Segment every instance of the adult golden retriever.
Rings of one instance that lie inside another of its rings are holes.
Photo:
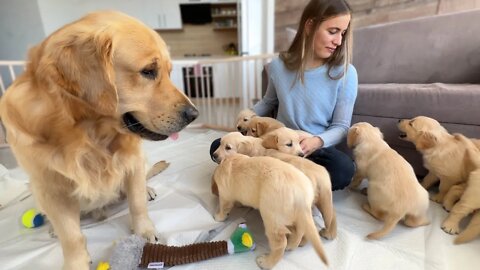
[[[144,155],[141,146],[141,139],[164,140],[171,134],[179,131],[198,116],[198,112],[189,99],[171,83],[169,76],[172,66],[166,45],[159,35],[135,19],[121,13],[105,11],[90,14],[58,30],[29,52],[29,62],[26,70],[8,89],[1,100],[0,109],[1,118],[7,130],[7,138],[18,161],[29,174],[32,190],[40,210],[47,215],[61,243],[64,257],[63,269],[89,269],[90,258],[86,248],[86,241],[80,229],[80,214],[100,208],[118,199],[121,193],[127,194],[133,232],[155,242],[156,228],[147,214],[146,201],[146,179]]]

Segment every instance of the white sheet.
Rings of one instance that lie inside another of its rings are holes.
[[[216,165],[210,160],[209,151],[210,142],[224,133],[212,131],[188,129],[181,132],[179,141],[145,142],[144,145],[150,164],[163,159],[171,163],[169,168],[149,181],[149,185],[156,189],[158,197],[148,204],[149,213],[164,241],[171,245],[183,245],[201,241],[225,239],[234,225],[245,219],[257,242],[257,249],[253,252],[226,256],[198,263],[174,267],[171,269],[258,269],[255,263],[255,257],[266,252],[269,248],[258,211],[247,208],[236,208],[225,223],[216,223],[212,217],[217,205],[217,198],[210,193],[211,175]],[[346,190],[334,192],[334,203],[338,220],[338,237],[333,241],[322,240],[330,263],[330,269],[353,269],[357,270],[388,269],[427,269],[432,270],[463,269],[477,269],[480,264],[480,238],[468,244],[456,246],[452,243],[454,237],[444,233],[439,226],[447,214],[438,204],[431,203],[429,213],[432,225],[414,229],[399,225],[385,239],[378,241],[365,241],[365,236],[382,225],[363,211],[360,206],[367,198],[355,192]],[[20,201],[23,196],[17,196],[8,206],[0,210],[0,269],[30,269],[45,270],[60,269],[62,264],[62,252],[59,242],[48,235],[48,224],[36,229],[25,229],[20,222],[20,217],[23,211],[34,206],[32,196]],[[101,261],[108,261],[114,242],[129,235],[128,211],[125,201],[109,209],[109,218],[101,223],[88,219],[82,220],[82,229],[87,239],[87,247],[93,261],[92,270]],[[326,269],[308,243],[306,246],[287,253],[275,269]],[[22,184],[27,180],[25,174],[18,168],[3,174],[10,181],[15,178]],[[319,213],[314,211],[317,226],[324,226]],[[18,192],[18,185],[13,185]]]

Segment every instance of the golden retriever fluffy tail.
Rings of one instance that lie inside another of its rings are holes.
[[[306,239],[311,243],[315,250],[317,254],[324,263],[324,264],[328,266],[328,261],[320,237],[313,220],[312,216],[311,211],[303,211],[299,219],[300,219],[297,223],[297,229],[304,232]]]

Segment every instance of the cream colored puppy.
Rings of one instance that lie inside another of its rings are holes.
[[[236,128],[238,131],[244,135],[246,135],[248,128],[248,124],[251,118],[256,116],[255,112],[254,112],[250,109],[246,108],[239,112],[238,116],[237,114],[236,124]]]
[[[465,217],[480,208],[480,152],[472,142],[472,141],[462,135],[456,135],[461,141],[465,142],[468,146],[465,159],[466,159],[468,164],[473,168],[469,174],[465,189],[460,199],[452,208],[447,218],[442,225],[442,229],[449,234],[457,234],[460,232],[459,225],[460,221]],[[472,238],[463,236],[466,239]],[[475,217],[474,224],[477,222]],[[461,242],[464,240],[458,240]]]
[[[285,249],[293,249],[297,247],[304,236],[311,242],[318,255],[324,263],[328,264],[326,256],[312,217],[311,206],[314,196],[309,179],[300,171],[291,165],[271,157],[250,157],[240,154],[232,154],[221,161],[214,173],[213,178],[218,187],[219,197],[219,209],[215,216],[215,220],[224,221],[236,202],[258,209],[263,220],[266,235],[269,241],[270,254],[257,257],[257,265],[263,269],[272,269],[283,256]],[[290,235],[287,243],[287,233]],[[291,231],[287,228],[295,228]]]
[[[259,137],[269,132],[281,127],[284,127],[285,125],[279,121],[273,118],[269,117],[260,117],[259,116],[251,118],[248,124],[247,133],[248,136]]]
[[[220,146],[214,153],[214,158],[218,163],[225,158],[236,153],[244,154],[250,156],[270,156],[279,159],[292,165],[304,173],[311,181],[313,188],[315,197],[314,202],[321,213],[324,220],[325,228],[320,231],[320,235],[328,239],[332,239],[336,237],[337,231],[336,217],[333,205],[330,176],[325,168],[309,160],[293,155],[282,153],[280,149],[267,149],[262,146],[263,139],[249,136],[244,136],[237,132],[232,132],[222,137]],[[212,186],[212,192],[218,189],[213,185]],[[291,147],[280,148],[288,150]]]
[[[307,132],[295,130],[285,127],[281,127],[267,133],[262,136],[263,140],[262,144],[265,148],[272,149],[276,149],[281,152],[302,157],[305,155],[300,144],[301,140],[307,137],[313,136]]]
[[[383,140],[383,135],[379,129],[365,122],[361,122],[354,125],[350,128],[347,137],[347,144],[352,149],[357,169],[350,187],[356,188],[364,178],[368,178],[368,203],[363,204],[362,208],[378,220],[384,221],[384,226],[381,230],[368,234],[366,238],[373,239],[378,239],[385,236],[392,230],[400,220],[404,219],[405,225],[413,227],[428,225],[427,212],[429,204],[428,193],[418,182],[412,167],[405,159],[394,150],[389,147],[387,143]]]
[[[440,181],[439,192],[431,198],[432,200],[439,203],[443,203],[444,197],[448,191],[452,186],[466,181],[469,173],[465,163],[464,157],[467,145],[451,134],[434,119],[423,116],[419,116],[412,119],[399,120],[398,128],[403,133],[399,135],[403,139],[413,143],[418,151],[422,154],[424,166],[429,172],[422,181],[422,185],[425,189],[429,189],[436,182]]]

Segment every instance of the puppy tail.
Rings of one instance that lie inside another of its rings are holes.
[[[302,215],[301,220],[297,224],[297,226],[304,226],[305,237],[306,237],[309,242],[311,242],[311,243],[315,250],[317,254],[324,263],[324,264],[328,266],[328,260],[321,241],[320,236],[317,230],[313,220],[311,211],[305,211],[305,215]]]
[[[463,231],[455,238],[454,243],[456,244],[460,244],[465,243],[472,240],[478,236],[480,235],[480,211],[477,211],[472,218],[470,222],[464,231]]]

